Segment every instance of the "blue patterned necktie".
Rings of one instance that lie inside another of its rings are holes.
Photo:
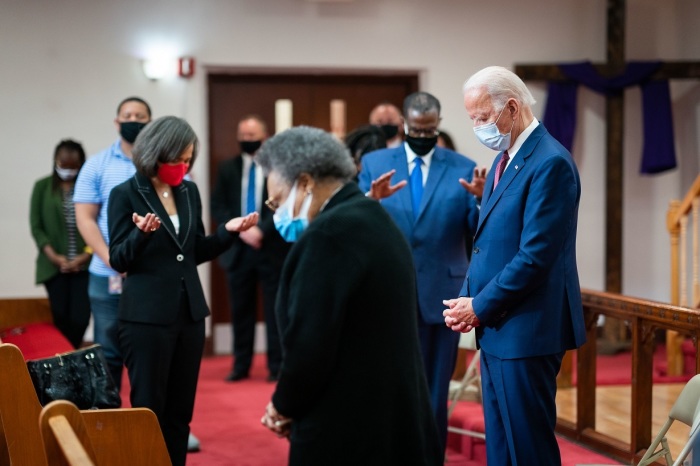
[[[246,203],[246,214],[252,213],[256,211],[256,189],[255,182],[256,178],[255,167],[255,163],[253,162],[250,167],[249,174],[247,194]]]
[[[414,167],[410,175],[409,184],[410,184],[412,205],[414,216],[414,220],[418,216],[420,204],[423,192],[423,177],[421,167],[424,162],[419,156],[414,159]]]

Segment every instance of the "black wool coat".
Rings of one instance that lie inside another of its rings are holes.
[[[404,237],[379,203],[364,196],[352,181],[335,194],[289,253],[282,272],[276,310],[281,334],[284,355],[279,381],[273,396],[273,404],[281,414],[293,418],[289,465],[439,465],[442,458],[419,347],[417,328],[416,281],[411,252]]]

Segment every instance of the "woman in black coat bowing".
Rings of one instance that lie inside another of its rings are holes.
[[[133,160],[137,173],[130,179],[114,188],[109,198],[108,217],[110,240],[110,264],[115,270],[126,274],[119,309],[119,338],[131,385],[130,399],[133,407],[147,407],[154,411],[158,419],[173,465],[185,465],[189,426],[192,416],[198,375],[205,338],[204,318],[209,314],[196,265],[213,259],[230,245],[238,232],[246,230],[257,222],[257,213],[233,219],[222,225],[210,236],[206,236],[201,216],[202,210],[200,196],[196,184],[182,180],[196,159],[198,142],[196,135],[187,122],[177,117],[164,117],[150,123],[140,133],[133,146]]]
[[[364,196],[352,179],[355,173],[354,163],[345,147],[331,135],[319,129],[298,127],[279,134],[265,142],[256,157],[268,176],[268,206],[274,210],[275,225],[285,239],[295,242],[282,270],[276,310],[283,348],[283,360],[277,387],[261,421],[278,436],[289,437],[291,443],[289,465],[439,465],[442,459],[418,343],[415,274],[409,245],[379,203]]]

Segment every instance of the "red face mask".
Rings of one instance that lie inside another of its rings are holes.
[[[161,163],[158,169],[158,176],[160,179],[162,181],[173,187],[175,187],[181,184],[187,171],[188,167],[185,163],[180,163],[172,165],[165,163]]]

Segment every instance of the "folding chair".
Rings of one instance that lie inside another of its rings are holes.
[[[638,466],[645,466],[653,463],[660,458],[664,458],[667,466],[680,466],[691,451],[700,433],[698,426],[700,423],[700,373],[688,381],[672,407],[667,420],[650,446],[638,464]],[[679,421],[691,427],[689,438],[678,457],[674,462],[665,436],[674,421]],[[657,450],[660,445],[662,447]]]
[[[461,381],[451,381],[449,391],[448,419],[452,414],[458,401],[462,400],[466,391],[472,395],[470,398],[480,402],[481,400],[481,382],[479,368],[480,350],[476,348],[475,331],[461,334],[459,344],[459,348],[475,351],[464,375]],[[473,437],[484,439],[485,435],[483,433],[451,426],[448,426],[448,432],[453,432]]]

